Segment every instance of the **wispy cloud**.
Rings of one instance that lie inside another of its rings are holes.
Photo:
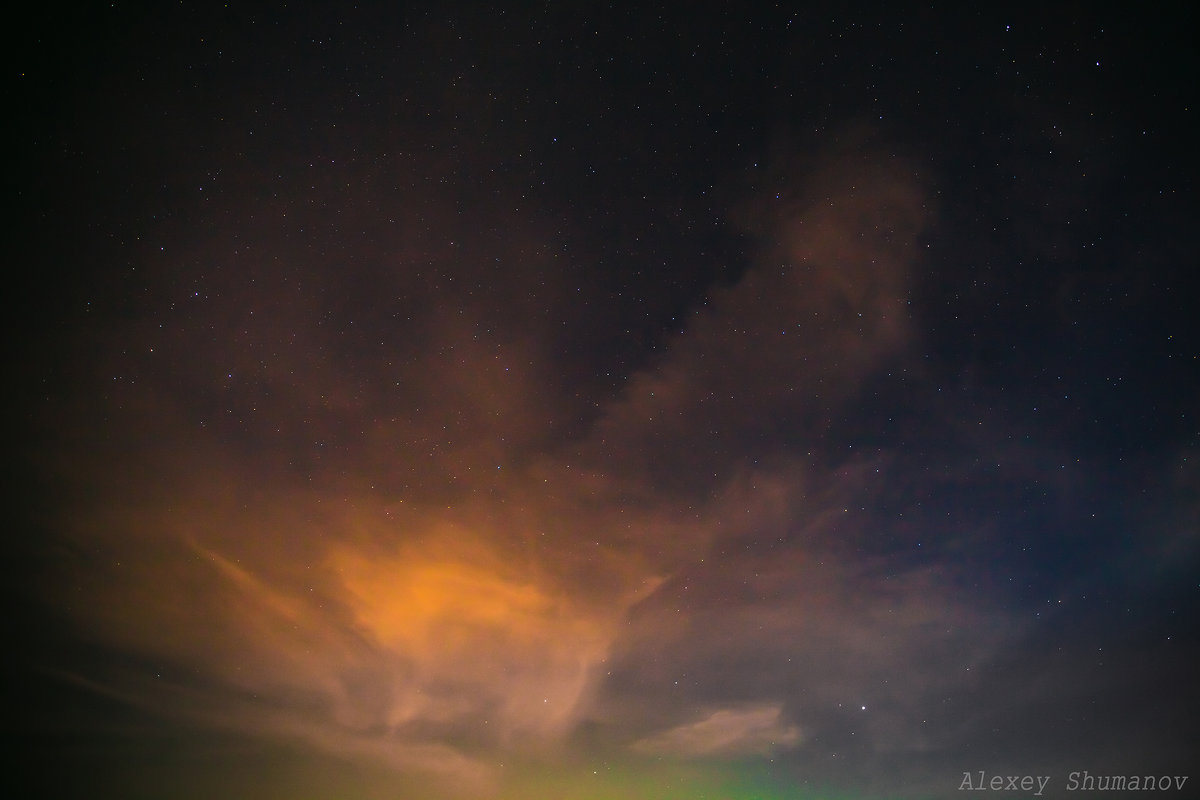
[[[94,680],[173,715],[271,737],[299,739],[327,753],[486,783],[497,758],[564,747],[580,727],[624,719],[644,734],[634,751],[688,757],[760,754],[800,744],[809,725],[792,681],[830,703],[877,679],[879,672],[925,666],[921,651],[970,614],[951,601],[936,570],[862,566],[852,544],[869,534],[870,520],[845,523],[847,498],[869,490],[878,460],[824,460],[796,446],[820,437],[832,412],[912,336],[904,306],[916,239],[927,216],[921,184],[903,161],[852,148],[819,155],[807,179],[795,164],[782,163],[768,192],[747,203],[741,217],[760,241],[754,262],[737,284],[715,290],[661,352],[569,438],[544,435],[540,421],[564,418],[562,395],[539,399],[554,359],[523,316],[488,308],[448,281],[411,289],[427,301],[405,328],[428,339],[395,365],[379,353],[343,362],[330,356],[345,344],[305,318],[310,306],[279,312],[300,333],[293,347],[254,314],[255,289],[245,288],[219,318],[244,316],[249,350],[222,339],[203,350],[214,384],[178,388],[173,364],[146,359],[138,380],[121,384],[111,414],[124,449],[81,447],[62,456],[74,479],[93,493],[59,526],[79,557],[65,571],[76,592],[57,598],[97,640],[192,676],[167,692],[159,678],[125,672]],[[705,679],[686,704],[661,692],[662,677],[687,670]],[[296,376],[298,347],[320,351],[308,383]],[[255,367],[263,341],[284,350],[271,368]],[[195,330],[211,330],[203,308],[193,308]],[[423,313],[444,301],[462,313]],[[129,348],[129,332],[113,335],[114,349]],[[365,319],[385,314],[367,301]]]
[[[777,749],[795,746],[803,740],[799,726],[787,723],[783,718],[781,705],[740,709],[721,709],[712,712],[700,720],[682,725],[637,741],[631,746],[637,751],[651,754],[690,757],[765,755]]]

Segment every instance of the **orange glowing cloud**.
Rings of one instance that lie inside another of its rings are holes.
[[[648,680],[674,657],[693,659],[760,646],[753,636],[767,624],[774,644],[820,628],[812,616],[875,631],[848,611],[852,599],[819,581],[775,608],[739,596],[774,573],[740,543],[805,529],[813,547],[822,513],[836,504],[819,487],[862,482],[819,475],[820,466],[781,456],[750,469],[781,427],[803,437],[910,335],[902,306],[916,237],[926,216],[919,184],[901,163],[841,156],[817,171],[817,180],[770,207],[749,209],[762,239],[757,258],[738,284],[720,289],[665,346],[660,360],[631,375],[624,392],[561,436],[580,403],[553,385],[556,368],[549,323],[455,289],[405,287],[415,319],[393,332],[390,309],[359,299],[400,342],[393,352],[373,339],[357,341],[365,355],[339,360],[340,341],[306,318],[314,309],[284,310],[275,324],[301,333],[272,370],[249,369],[280,333],[265,323],[254,347],[222,340],[204,352],[220,378],[214,387],[174,379],[180,366],[146,361],[147,378],[112,390],[113,441],[95,442],[88,431],[66,446],[67,481],[86,487],[87,497],[58,524],[72,555],[56,603],[103,645],[167,666],[171,680],[130,673],[89,676],[86,684],[162,713],[271,738],[298,739],[323,752],[484,785],[499,758],[567,748],[583,723],[603,724],[626,704],[643,704],[636,680],[609,681],[615,659]],[[713,699],[711,716],[695,721],[695,707],[636,717],[642,752],[683,755],[752,754],[800,742],[799,731],[782,717],[779,686],[768,696]],[[733,598],[728,613],[669,594],[711,570],[705,591],[716,606]],[[803,546],[778,567],[780,583],[795,577]],[[199,307],[184,344],[212,330]],[[307,350],[323,354],[302,372]],[[239,370],[258,376],[239,387]]]
[[[420,544],[401,547],[391,554],[371,555],[350,547],[335,547],[329,561],[344,589],[343,599],[361,636],[399,664],[392,703],[385,715],[386,724],[394,727],[422,721],[487,726],[486,731],[503,739],[554,736],[568,729],[616,635],[618,623],[627,606],[615,601],[605,605],[570,594],[545,576],[545,566],[502,560],[496,549],[447,526]]]

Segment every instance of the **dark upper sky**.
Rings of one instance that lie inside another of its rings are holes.
[[[10,37],[7,104],[14,132],[9,293],[13,510],[8,546],[10,743],[31,797],[430,798],[953,798],[980,774],[1047,776],[1042,797],[1070,796],[1071,778],[1195,773],[1200,487],[1195,42],[1190,20],[1132,6],[845,8],[840,4],[647,7],[333,4],[283,9],[100,6],[69,18],[49,8]]]

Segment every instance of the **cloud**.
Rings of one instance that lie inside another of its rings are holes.
[[[734,218],[753,235],[754,262],[735,285],[716,288],[690,316],[684,329],[669,339],[660,359],[630,377],[625,393],[603,413],[583,451],[604,470],[655,486],[658,491],[679,490],[707,493],[753,456],[810,443],[830,417],[854,398],[864,379],[904,348],[913,338],[908,302],[919,240],[932,215],[920,175],[904,158],[883,156],[862,141],[819,151],[806,159],[780,157]]]
[[[637,741],[632,746],[634,750],[648,754],[684,757],[719,757],[769,754],[778,748],[787,748],[799,744],[802,739],[799,727],[784,722],[780,705],[749,708],[715,710],[700,720],[682,725]]]
[[[891,669],[928,672],[925,654],[950,648],[936,633],[972,617],[947,591],[937,570],[858,565],[871,521],[844,522],[849,499],[870,491],[883,460],[815,458],[809,449],[869,376],[912,339],[905,301],[918,236],[927,216],[920,182],[902,160],[845,150],[819,156],[809,177],[787,162],[740,214],[759,242],[754,261],[737,284],[714,289],[680,332],[608,402],[568,397],[554,385],[553,325],[533,307],[569,295],[552,286],[537,304],[520,294],[546,264],[524,252],[536,229],[513,230],[502,239],[456,230],[454,254],[397,252],[438,262],[422,280],[382,275],[379,290],[348,298],[359,326],[331,332],[314,289],[267,321],[261,284],[223,285],[211,308],[192,305],[149,355],[130,356],[138,339],[158,330],[143,320],[111,334],[109,367],[129,371],[82,420],[104,420],[67,429],[54,461],[73,499],[56,523],[65,556],[54,602],[96,641],[181,677],[165,682],[149,670],[94,670],[87,683],[174,718],[304,743],[315,750],[480,785],[490,782],[498,759],[571,746],[583,726],[630,725],[607,741],[647,731],[635,751],[684,757],[753,755],[798,745],[811,724],[800,691],[821,708],[853,695]],[[662,690],[667,677],[685,670],[704,680],[675,696]],[[161,356],[187,345],[203,370]],[[522,263],[515,272],[497,272],[485,250]],[[393,296],[399,291],[413,315],[393,325]],[[560,424],[588,403],[596,407],[589,424]],[[889,741],[909,731],[898,709]],[[482,301],[492,283],[503,290],[501,304]],[[716,709],[696,721],[694,708]]]
[[[84,603],[68,605],[73,617],[94,636],[156,666],[157,674],[101,668],[83,684],[152,711],[213,726],[306,743],[325,752],[472,782],[488,772],[479,756],[488,750],[525,751],[551,746],[570,730],[589,701],[629,607],[655,588],[656,582],[629,572],[596,577],[590,585],[573,585],[565,557],[506,546],[477,519],[471,532],[454,522],[401,517],[396,526],[377,526],[367,534],[361,507],[342,516],[325,514],[326,540],[301,559],[306,548],[276,549],[266,531],[304,513],[261,505],[256,511],[263,532],[243,526],[232,540],[220,536],[221,504],[205,506],[181,506],[152,520],[128,515],[103,542],[117,561],[109,568],[76,563]],[[621,562],[592,561],[593,572],[608,573]],[[292,531],[296,545],[309,540],[312,531]],[[200,542],[196,531],[211,531]]]
[[[330,565],[342,584],[345,603],[355,628],[384,659],[403,666],[392,678],[392,695],[382,707],[373,704],[374,722],[392,728],[433,723],[451,732],[459,726],[487,725],[491,736],[505,740],[559,736],[571,725],[616,634],[617,624],[626,607],[618,601],[602,605],[585,596],[573,595],[541,573],[546,565],[527,566],[502,558],[488,543],[442,528],[419,545],[401,548],[390,554],[368,556],[358,550],[341,545],[332,552]]]

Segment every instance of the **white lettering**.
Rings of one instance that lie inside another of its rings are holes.
[[[1154,775],[1094,775],[1088,770],[1069,772],[1065,786],[1067,792],[1084,791],[1111,792],[1148,791],[1182,791],[1190,776]],[[1031,797],[1042,797],[1049,785],[1052,776],[1016,775],[988,775],[984,770],[976,772],[963,771],[958,791],[1026,792]]]
[[[1112,792],[1140,790],[1145,791],[1153,790],[1166,791],[1173,789],[1181,791],[1189,776],[1147,775],[1143,776],[1105,775],[1092,775],[1088,770],[1070,772],[1065,787],[1067,791],[1089,791]],[[1035,796],[1041,795],[1048,778],[1039,778],[1039,790]]]
[[[984,770],[977,773],[963,772],[958,791],[1029,791],[1033,789],[1036,783],[1038,790],[1033,796],[1041,796],[1050,780],[1050,776],[1014,775],[999,775],[987,776]]]

